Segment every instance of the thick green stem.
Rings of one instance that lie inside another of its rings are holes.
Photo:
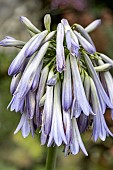
[[[47,158],[46,163],[46,170],[55,170],[56,162],[56,147],[49,147],[48,150]]]

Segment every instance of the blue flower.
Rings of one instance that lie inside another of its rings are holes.
[[[113,136],[106,123],[104,115],[108,106],[111,110],[111,116],[113,120],[113,79],[109,71],[109,70],[113,65],[113,60],[103,54],[97,52],[94,44],[88,33],[89,32],[94,29],[100,24],[100,20],[96,20],[84,29],[81,25],[74,24],[76,30],[73,30],[66,19],[62,19],[58,25],[56,30],[50,32],[50,26],[51,20],[50,15],[45,15],[44,22],[46,30],[41,32],[25,17],[20,18],[21,22],[26,26],[28,31],[33,37],[27,42],[17,40],[11,37],[7,37],[0,42],[0,46],[14,46],[20,48],[20,51],[9,67],[8,74],[13,76],[10,87],[12,98],[8,106],[11,111],[20,112],[21,114],[21,119],[14,133],[15,135],[20,129],[24,138],[28,136],[31,133],[34,137],[35,131],[39,130],[41,139],[41,145],[46,144],[48,148],[54,145],[59,146],[64,145],[65,156],[69,154],[69,152],[76,155],[81,149],[86,156],[88,155],[80,134],[83,133],[90,128],[92,129],[92,135],[95,142],[99,138],[104,141],[108,135]]]

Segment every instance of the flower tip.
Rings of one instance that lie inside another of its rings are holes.
[[[25,17],[24,16],[20,16],[19,19],[20,22],[23,22],[23,20]]]
[[[12,70],[9,66],[8,73],[9,76],[14,75],[12,74]]]
[[[8,110],[10,106],[8,104],[7,109]]]
[[[16,39],[10,36],[6,36],[5,39],[9,39],[14,40]]]
[[[32,55],[30,51],[26,50],[25,52],[25,56],[28,57],[30,57]]]
[[[85,28],[85,29],[88,33],[91,32],[97,28],[101,23],[101,19],[98,19],[94,21]]]
[[[4,44],[1,40],[0,42],[0,46],[4,46]]]
[[[97,19],[96,21],[101,24],[102,23],[101,19]]]
[[[71,106],[69,104],[65,104],[65,102],[63,108],[65,112],[69,112],[67,111],[69,110]]]
[[[32,50],[26,49],[25,53],[24,54],[26,58],[27,58],[31,57],[34,52]]]
[[[61,73],[62,73],[62,71],[66,68],[63,66],[61,67],[57,66],[57,71]]]
[[[14,68],[12,64],[11,64],[8,70],[8,75],[11,76],[12,76],[18,73],[18,70]]]
[[[64,19],[64,17],[61,21],[61,23],[67,24],[68,23],[67,19]]]
[[[17,133],[15,129],[14,134],[15,135]]]
[[[83,153],[86,155],[84,156],[88,156],[88,153],[87,152]]]
[[[96,23],[94,24],[98,26],[101,25],[102,21],[101,19],[98,19],[92,22]]]

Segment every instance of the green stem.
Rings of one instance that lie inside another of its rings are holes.
[[[56,147],[49,147],[48,150],[47,158],[46,163],[46,170],[55,170],[56,162]]]

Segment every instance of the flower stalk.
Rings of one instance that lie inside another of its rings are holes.
[[[55,170],[56,164],[57,148],[55,147],[49,147],[48,150],[46,162],[46,170]]]

